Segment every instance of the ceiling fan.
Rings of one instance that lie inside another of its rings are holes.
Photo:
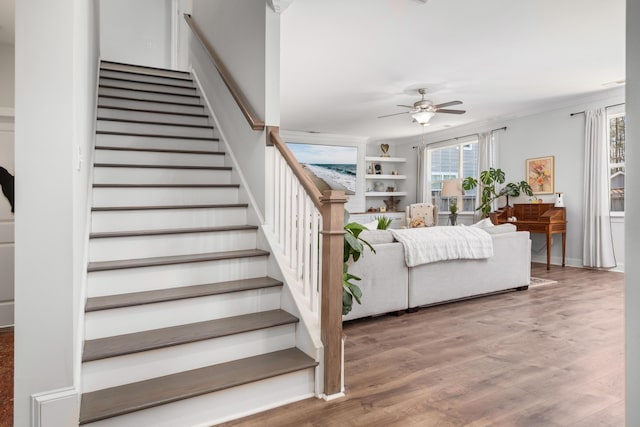
[[[424,88],[419,88],[418,92],[421,96],[421,100],[414,103],[413,106],[407,105],[397,105],[397,106],[411,109],[408,111],[380,116],[377,118],[382,118],[409,113],[416,122],[424,126],[428,125],[429,120],[437,113],[459,114],[463,114],[467,111],[463,110],[447,109],[446,107],[462,104],[462,101],[457,100],[435,105],[434,106],[433,102],[425,99],[425,95],[428,91]]]

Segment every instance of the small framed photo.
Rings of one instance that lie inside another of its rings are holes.
[[[554,194],[554,181],[555,177],[554,166],[554,156],[548,156],[546,157],[532,158],[526,160],[526,178],[535,195],[548,194]]]
[[[382,165],[379,163],[375,163],[374,166],[375,174],[382,174]]]

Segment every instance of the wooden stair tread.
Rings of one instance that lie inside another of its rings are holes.
[[[88,263],[88,272],[105,271],[132,268],[148,267],[198,262],[214,261],[241,258],[265,256],[270,253],[266,251],[257,249],[251,249],[247,250],[227,251],[194,254],[156,257],[137,259],[133,259],[106,261],[96,261]]]
[[[179,325],[170,327],[90,340],[85,341],[82,361],[87,362],[136,353],[232,335],[294,323],[298,323],[298,318],[280,309],[272,310],[229,317],[194,323]]]
[[[96,134],[110,135],[127,136],[132,136],[154,138],[180,139],[187,140],[196,140],[215,141],[219,141],[219,139],[214,137],[204,137],[190,136],[174,135],[158,134],[154,134],[131,132],[125,132],[111,131],[97,130]]]
[[[85,311],[88,312],[119,308],[170,301],[244,291],[274,287],[282,287],[282,282],[269,277],[256,278],[228,281],[215,283],[156,290],[106,296],[88,298],[85,307]]]
[[[167,122],[147,121],[143,120],[123,119],[119,118],[97,117],[97,120],[102,121],[114,122],[135,124],[139,124],[159,126],[165,126],[186,127],[193,128],[210,129],[214,129],[214,127],[210,125],[202,125],[181,123]]]
[[[230,171],[232,168],[228,166],[203,166],[181,165],[167,165],[145,164],[133,164],[111,163],[94,163],[94,167],[113,167],[136,168],[144,168],[167,169],[179,169],[210,170]]]
[[[121,100],[130,101],[143,102],[152,103],[167,104],[185,106],[202,108],[204,112],[204,105],[201,104],[185,103],[175,101],[159,100],[140,99],[122,96],[99,94],[98,97],[98,101],[101,98],[117,99]]]
[[[110,76],[100,76],[100,80],[105,79],[131,83],[142,84],[154,85],[170,87],[174,88],[187,89],[195,91],[196,90],[195,86],[188,86],[177,84],[172,84],[164,82],[153,82],[141,80],[136,80],[129,78],[118,77]],[[134,74],[152,77],[164,77],[162,76],[152,75],[148,74],[132,73],[130,74]],[[192,80],[178,79],[173,80],[188,81],[192,82]],[[103,70],[112,72],[117,70]]]
[[[128,413],[245,384],[317,366],[316,362],[298,349],[293,348],[260,355],[161,377],[88,393],[82,395],[80,415],[80,425]]]
[[[99,145],[95,146],[96,151],[97,150],[122,151],[139,152],[167,153],[176,154],[185,154],[208,155],[225,155],[225,152],[221,151],[192,150],[169,149],[151,148],[126,147],[110,146]]]
[[[192,228],[170,229],[145,230],[127,231],[103,232],[91,233],[90,236],[91,239],[122,237],[149,236],[160,235],[183,234],[203,233],[214,232],[235,231],[256,230],[259,228],[254,225],[237,225],[235,226],[228,226],[206,227]]]
[[[186,71],[169,69],[144,65],[133,64],[115,61],[107,60],[101,60],[100,69],[114,70],[110,68],[104,68],[103,65],[106,64],[110,64],[131,67],[135,67],[135,68],[152,70],[163,71],[179,74],[185,75],[191,81],[191,76],[190,72]]]
[[[123,206],[101,207],[91,207],[91,212],[119,211],[146,210],[174,210],[197,209],[214,209],[237,208],[248,208],[248,203],[236,203],[234,204],[209,204],[187,205],[167,205],[145,206]]]
[[[137,92],[146,93],[150,93],[164,95],[168,95],[187,98],[199,99],[201,97],[197,94],[185,94],[169,92],[165,92],[157,90],[145,89],[140,89],[124,87],[108,85],[99,84],[97,87],[107,89],[115,89],[125,91]]]
[[[139,112],[157,114],[172,115],[193,117],[204,118],[208,118],[207,114],[201,114],[180,112],[176,112],[156,110],[145,109],[139,108],[123,107],[119,107],[107,105],[100,105],[99,103],[97,108],[102,109],[116,110],[123,111]],[[147,102],[146,100],[142,102]]]

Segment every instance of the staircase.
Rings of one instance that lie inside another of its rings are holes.
[[[295,347],[298,318],[280,309],[282,283],[267,276],[267,252],[256,247],[258,227],[247,223],[248,204],[239,203],[239,185],[232,182],[232,173],[198,91],[188,73],[107,62],[101,62],[87,287],[80,424],[95,426],[177,426],[210,425],[314,395],[315,361]]]

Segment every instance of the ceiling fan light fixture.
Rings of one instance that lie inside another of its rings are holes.
[[[426,125],[435,114],[434,112],[430,111],[419,111],[412,114],[412,118],[417,122],[422,125]]]

